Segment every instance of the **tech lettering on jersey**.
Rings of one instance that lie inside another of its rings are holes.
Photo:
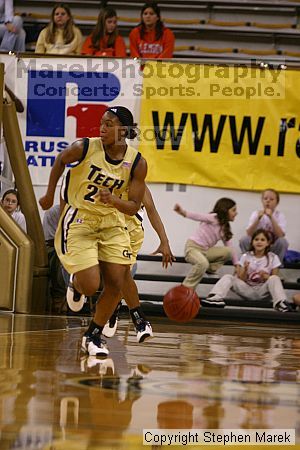
[[[99,185],[105,187],[106,187],[112,191],[115,189],[120,189],[126,181],[121,179],[115,179],[117,178],[111,176],[104,172],[102,168],[97,166],[93,164],[91,164],[90,169],[90,171],[88,175],[88,179],[92,182],[99,186]]]

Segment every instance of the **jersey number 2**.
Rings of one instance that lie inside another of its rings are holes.
[[[98,187],[94,185],[91,184],[87,186],[87,189],[91,192],[89,192],[84,196],[84,200],[86,200],[94,203],[95,201],[94,197],[98,192]]]

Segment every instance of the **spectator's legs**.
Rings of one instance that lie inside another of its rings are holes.
[[[191,240],[188,240],[185,247],[185,258],[187,262],[193,265],[189,272],[185,278],[182,284],[185,286],[195,289],[205,273],[209,266],[209,263],[205,255],[205,251],[201,249],[201,247]]]
[[[239,242],[240,248],[242,253],[246,253],[249,250],[251,241],[251,237],[247,235],[247,236],[242,237]]]
[[[232,256],[231,249],[228,247],[222,246],[224,247],[213,247],[206,251],[206,256],[210,264],[209,267],[210,272],[214,273],[215,272],[221,267],[223,266],[225,262],[231,260]]]
[[[1,23],[0,26],[0,38],[1,42],[0,49],[2,51],[6,51],[25,52],[25,41],[26,33],[22,27],[23,23],[21,16],[15,16],[12,23],[16,29],[16,33],[10,32],[6,29],[5,24]]]
[[[288,242],[284,237],[279,237],[281,238],[277,238],[275,242],[272,244],[271,249],[272,252],[278,255],[279,258],[282,263],[285,255],[288,248],[289,243]]]
[[[257,289],[249,285],[244,281],[238,278],[239,277],[234,277],[232,286],[232,290],[243,298],[246,299],[256,300],[260,300],[263,296],[258,293]],[[266,291],[267,293],[267,288]]]
[[[0,41],[2,41],[4,35],[7,30],[7,29],[4,23],[2,23],[4,22],[0,23]]]
[[[271,275],[266,282],[268,290],[272,298],[273,306],[274,308],[276,304],[281,302],[282,301],[286,300],[286,294],[283,287],[282,283],[278,275]]]
[[[214,285],[208,296],[208,297],[212,296],[216,296],[221,299],[224,299],[227,295],[233,284],[234,279],[235,277],[234,276],[230,274],[225,274],[227,275],[222,276],[218,282]]]

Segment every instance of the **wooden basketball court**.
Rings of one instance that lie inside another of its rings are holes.
[[[134,330],[129,318],[123,312],[116,336],[108,340],[111,355],[105,360],[84,356],[80,351],[79,346],[86,319],[80,317],[40,316],[0,313],[0,362],[1,366],[0,413],[0,450],[13,449],[79,449],[143,449],[143,429],[296,429],[296,443],[300,436],[299,391],[300,369],[300,334],[295,325],[267,324],[255,325],[251,323],[206,320],[199,318],[188,324],[177,324],[165,318],[152,317],[155,338],[143,344],[137,344]],[[200,449],[199,444],[188,447]],[[155,445],[147,448],[164,448]]]

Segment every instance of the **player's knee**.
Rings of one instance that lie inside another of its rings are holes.
[[[87,296],[93,296],[99,288],[99,285],[97,288],[96,284],[92,284],[94,285],[85,286],[83,290],[84,295]]]
[[[86,279],[82,278],[81,278],[77,276],[76,279],[76,285],[79,291],[80,292],[86,296],[90,296],[94,295],[99,288],[100,284],[100,278],[96,277],[94,278],[90,278],[86,277]]]
[[[122,296],[122,287],[123,287],[121,283],[115,283],[113,284],[105,285],[104,292],[112,298],[121,298]]]

